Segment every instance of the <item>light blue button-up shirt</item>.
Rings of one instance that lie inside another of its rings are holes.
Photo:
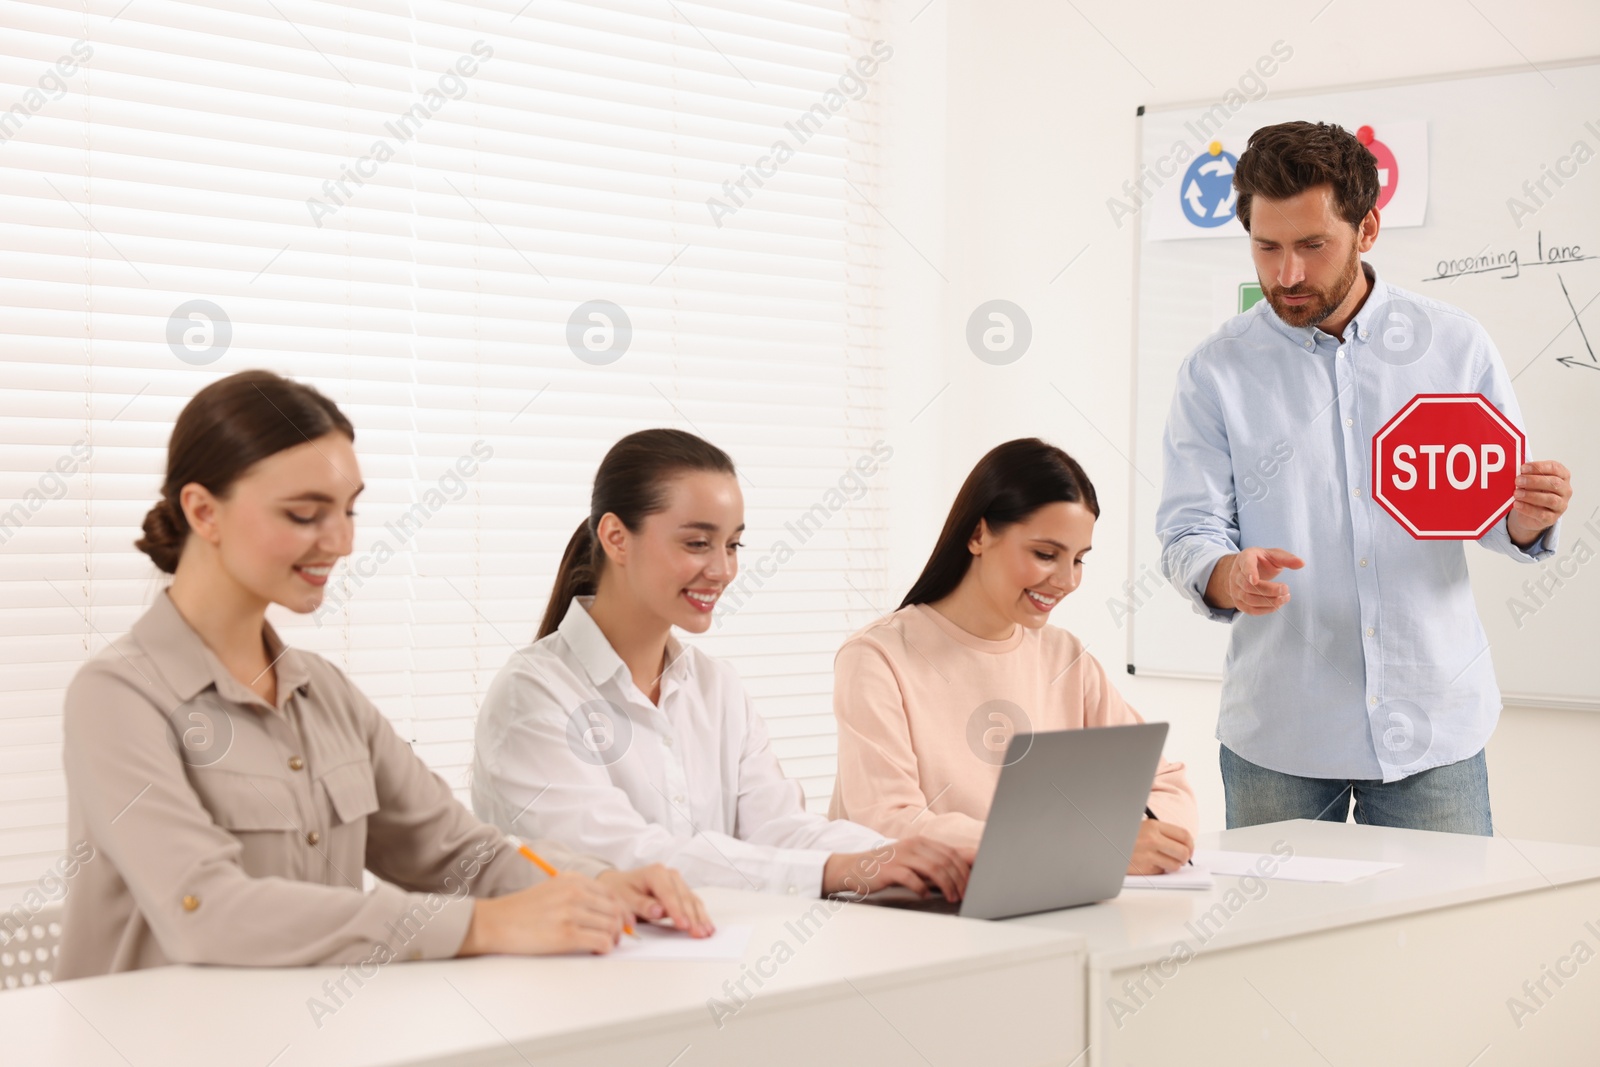
[[[1418,393],[1481,393],[1521,429],[1521,414],[1499,354],[1481,324],[1458,308],[1385,284],[1363,263],[1372,291],[1341,339],[1316,328],[1291,328],[1263,300],[1203,341],[1181,366],[1164,439],[1164,485],[1157,518],[1164,574],[1203,614],[1231,625],[1216,738],[1237,754],[1268,769],[1314,778],[1396,780],[1476,755],[1494,730],[1501,703],[1488,647],[1471,592],[1463,542],[1416,540],[1370,496],[1372,437]],[[1257,617],[1213,608],[1203,599],[1209,577],[1220,557],[1252,546],[1284,548],[1305,560],[1305,568],[1280,574],[1292,593],[1287,606]],[[1503,518],[1478,543],[1523,562],[1544,559],[1557,549],[1557,527],[1524,552],[1511,541]]]

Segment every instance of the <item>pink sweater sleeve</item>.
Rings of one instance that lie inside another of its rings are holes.
[[[858,638],[845,643],[835,661],[834,708],[838,726],[838,767],[830,816],[862,823],[893,839],[922,834],[957,847],[976,848],[982,834],[983,822],[960,812],[935,813],[920,781],[901,684],[887,656],[870,641]]]
[[[1198,814],[1196,800],[1186,777],[1184,764],[1167,760],[1163,757],[1159,763],[1148,802],[1150,808],[1160,820],[1182,826],[1192,834],[1198,833]],[[1143,719],[1122,697],[1109,680],[1102,665],[1092,656],[1084,655],[1082,676],[1085,726],[1093,727],[1143,723]]]

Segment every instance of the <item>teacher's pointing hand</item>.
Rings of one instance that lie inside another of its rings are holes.
[[[1288,585],[1273,580],[1286,569],[1301,569],[1305,562],[1285,549],[1252,547],[1218,559],[1207,585],[1206,601],[1214,607],[1224,610],[1237,610],[1248,615],[1261,615],[1273,613],[1290,600]]]

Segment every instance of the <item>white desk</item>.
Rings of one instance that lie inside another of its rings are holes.
[[[229,1067],[582,1064],[694,1067],[707,1064],[1038,1065],[1210,1064],[1523,1067],[1600,1064],[1600,849],[1295,821],[1201,836],[1201,846],[1260,852],[1286,841],[1298,854],[1398,861],[1402,868],[1345,886],[1266,881],[1252,899],[1224,875],[1211,892],[1132,890],[1105,904],[991,924],[853,905],[827,912],[804,942],[788,925],[819,902],[720,890],[704,891],[718,923],[756,926],[743,963],[670,963],[506,958],[398,964],[384,968],[318,1028],[307,1005],[337,969],[268,970],[173,967],[0,994],[0,1058],[9,1065]],[[774,953],[780,940],[794,953],[719,1030],[707,1002]],[[1534,1010],[1514,1020],[1506,1002],[1514,997]],[[1532,1000],[1522,983],[1542,981],[1549,993]]]
[[[1449,1067],[1546,1067],[1600,1064],[1600,849],[1297,820],[1201,836],[1200,847],[1262,852],[1285,840],[1298,854],[1401,862],[1402,868],[1344,885],[1268,881],[1254,900],[1238,891],[1240,879],[1218,876],[1213,891],[1131,890],[1105,904],[1016,919],[1004,924],[1079,933],[1088,939],[1086,1028],[1091,1047],[1083,1063],[1096,1065],[1179,1064]],[[1542,1007],[1522,988],[1525,981],[1537,982],[1559,964],[1571,977],[1546,978]],[[1514,1020],[1507,1003],[1514,996],[1536,1011]],[[1578,941],[1593,955],[1580,964],[1573,952]],[[1142,979],[1145,991],[1123,987]]]
[[[852,905],[829,912],[822,902],[709,889],[703,894],[717,923],[756,926],[743,963],[489,958],[385,966],[318,1027],[307,1004],[339,970],[169,967],[0,993],[0,1062],[31,1067],[220,1067],[379,1067],[383,1065],[637,1065],[641,1067],[851,1063],[877,1066],[1068,1065],[1083,1047],[1083,941],[1076,935]],[[769,973],[746,1006],[717,1029],[707,1002],[766,956]],[[803,941],[788,924],[815,905],[823,909]],[[770,959],[780,939],[794,954],[775,969]]]

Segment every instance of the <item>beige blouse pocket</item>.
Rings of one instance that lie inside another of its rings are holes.
[[[321,789],[326,798],[324,810],[329,813],[327,852],[341,879],[360,879],[355,869],[365,866],[368,839],[366,818],[379,809],[374,776],[370,763],[364,759],[335,766],[320,776]]]
[[[246,873],[253,877],[282,876],[290,873],[299,829],[296,824],[297,803],[289,783],[271,778],[212,771],[195,776],[197,789],[214,822],[239,841],[241,848],[241,863]]]
[[[366,761],[357,761],[334,767],[325,773],[321,778],[333,815],[333,822],[341,824],[358,823],[377,811],[379,806],[372,766]]]

